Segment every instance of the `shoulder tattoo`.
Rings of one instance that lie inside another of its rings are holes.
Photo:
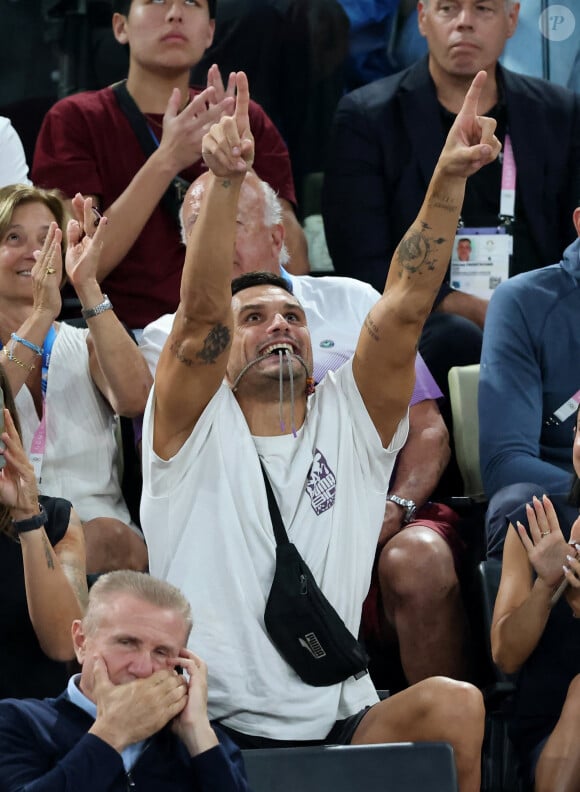
[[[200,362],[207,364],[211,364],[215,363],[217,359],[227,348],[230,342],[230,331],[228,327],[218,323],[209,332],[204,340],[202,349],[195,354],[195,359],[190,358],[183,354],[182,347],[180,343],[173,343],[170,348],[172,352],[179,361],[185,365],[190,367]]]

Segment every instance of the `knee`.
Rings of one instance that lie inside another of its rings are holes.
[[[526,482],[506,485],[498,490],[491,498],[487,510],[485,520],[485,530],[488,544],[487,557],[502,560],[505,537],[507,530],[507,523],[506,519],[508,515],[523,504],[531,500],[534,494],[541,498],[543,492],[542,488],[535,484]]]
[[[133,569],[139,571],[146,571],[148,562],[146,545],[143,539],[125,523],[114,518],[104,518],[95,518],[83,524],[86,545],[87,563],[87,572],[96,573],[121,569]]]
[[[426,599],[432,602],[447,596],[458,584],[452,553],[448,545],[440,535],[428,528],[419,526],[404,529],[386,544],[380,555],[378,563],[378,575],[381,588],[400,598]]]
[[[479,689],[470,683],[455,680],[445,677],[431,677],[417,684],[417,688],[421,687],[420,694],[425,717],[434,718],[446,727],[448,739],[453,740],[461,739],[462,735],[469,740],[482,741],[485,719],[485,708],[482,695]]]

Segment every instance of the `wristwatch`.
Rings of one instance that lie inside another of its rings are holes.
[[[391,501],[405,509],[405,513],[403,519],[403,524],[407,524],[413,520],[418,507],[413,500],[402,498],[396,495],[388,495],[386,500]]]
[[[113,306],[107,295],[103,293],[103,301],[95,307],[86,309],[84,307],[81,311],[82,318],[86,320],[95,316],[99,315],[104,312],[113,308]]]

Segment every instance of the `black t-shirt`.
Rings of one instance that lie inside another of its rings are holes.
[[[493,163],[482,168],[467,180],[465,195],[461,216],[465,228],[481,227],[494,228],[500,226],[500,201],[503,151]],[[519,273],[539,268],[555,262],[543,261],[532,240],[528,222],[524,211],[516,177],[515,217],[508,230],[514,237],[513,252],[509,269],[510,277]],[[498,103],[485,115],[496,119],[497,125],[495,134],[504,146],[507,124],[507,113],[505,104],[501,98]],[[457,116],[440,105],[441,116],[446,136]]]

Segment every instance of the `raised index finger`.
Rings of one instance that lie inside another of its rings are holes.
[[[478,116],[478,103],[488,74],[482,70],[476,74],[465,96],[461,110],[461,113],[473,116]]]
[[[238,72],[236,75],[236,105],[234,115],[236,122],[239,131],[245,131],[249,126],[249,102],[250,98],[248,81],[245,72]]]

